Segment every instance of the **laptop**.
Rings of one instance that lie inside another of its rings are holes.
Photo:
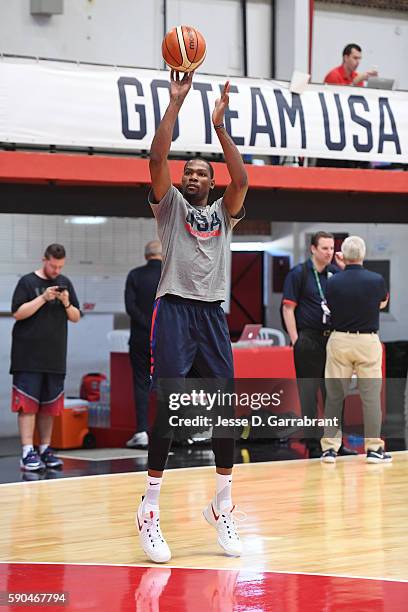
[[[367,87],[370,88],[376,89],[391,90],[393,89],[395,80],[390,78],[374,77],[369,77],[367,81]]]
[[[243,329],[243,330],[239,339],[239,342],[244,341],[252,341],[258,339],[258,336],[260,331],[262,327],[262,324],[246,324]]]

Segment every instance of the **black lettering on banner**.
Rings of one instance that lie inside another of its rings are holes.
[[[334,97],[337,109],[339,125],[340,135],[340,142],[335,142],[331,140],[330,127],[329,117],[325,97],[323,93],[319,93],[319,97],[322,109],[324,122],[325,138],[326,145],[329,150],[334,151],[342,151],[345,147],[346,143],[344,123],[344,114],[341,105],[340,98],[339,94],[334,94]]]
[[[204,115],[205,125],[205,144],[212,144],[211,119],[210,110],[208,96],[208,92],[212,90],[212,85],[207,83],[203,83],[193,82],[193,89],[200,91],[201,96]]]
[[[161,115],[160,106],[158,95],[158,89],[166,89],[170,92],[170,82],[164,80],[156,79],[151,82],[151,89],[153,104],[155,123],[155,130],[157,130],[162,117]],[[179,121],[177,117],[172,136],[172,141],[175,141],[179,136]]]
[[[287,115],[293,128],[295,125],[297,113],[299,113],[301,131],[301,147],[302,149],[306,148],[306,131],[303,107],[301,101],[300,95],[295,93],[292,94],[292,107],[288,102],[280,89],[274,89],[275,98],[277,102],[279,117],[281,136],[281,147],[283,148],[287,146],[287,138],[285,118],[285,114]]]
[[[271,148],[276,146],[276,144],[271,119],[265,100],[260,88],[256,87],[251,87],[251,98],[252,112],[251,127],[250,146],[254,146],[255,144],[257,134],[264,133],[269,134],[270,144]],[[266,123],[262,125],[258,123],[257,110],[257,99],[259,98],[263,111]]]
[[[378,152],[383,153],[384,143],[386,141],[394,142],[397,154],[401,156],[401,147],[395,120],[388,98],[380,97],[379,100],[380,120],[380,124],[379,145]],[[386,134],[384,130],[385,130],[385,118],[384,113],[385,109],[387,111],[391,125],[392,130],[392,134]]]
[[[144,104],[135,104],[134,109],[139,116],[139,130],[131,130],[129,126],[129,120],[127,99],[126,90],[127,87],[134,87],[138,96],[144,96],[143,89],[141,82],[138,79],[130,77],[120,77],[117,82],[120,100],[121,114],[122,132],[125,138],[130,139],[141,140],[145,137],[147,132],[146,123],[146,110]]]
[[[370,152],[373,147],[373,142],[372,127],[370,122],[357,114],[355,107],[355,105],[361,104],[363,106],[364,110],[368,112],[370,110],[369,105],[364,96],[358,95],[353,95],[348,98],[349,109],[352,121],[363,127],[367,132],[367,143],[361,143],[356,135],[353,135],[353,146],[357,152]]]
[[[239,118],[238,112],[230,109],[229,105],[225,111],[224,118],[225,126],[232,139],[236,145],[244,145],[245,141],[243,137],[239,136],[234,137],[232,134],[231,119],[235,118]],[[230,93],[238,93],[239,91],[237,86],[231,84],[230,89]],[[222,94],[224,88],[224,84],[219,86],[221,94]]]

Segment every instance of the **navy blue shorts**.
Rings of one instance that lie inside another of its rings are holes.
[[[46,415],[58,416],[64,408],[64,384],[65,374],[33,372],[15,372],[13,375],[12,408],[12,412],[21,412],[32,414],[40,413]]]
[[[170,418],[172,413],[169,409],[169,394],[175,391],[186,391],[184,384],[188,377],[195,389],[195,379],[206,379],[204,386],[209,391],[209,381],[215,381],[215,391],[218,387],[225,388],[233,379],[233,361],[231,343],[225,314],[219,302],[206,302],[167,295],[156,300],[152,319],[151,342],[151,368],[152,382],[149,406],[149,449],[148,462],[149,468],[160,471],[164,470],[173,434],[173,424]],[[233,467],[234,451],[234,428],[213,427],[212,429],[212,442],[217,467],[229,468]],[[221,411],[220,406],[214,406],[211,415],[215,423]],[[176,411],[185,416],[195,416],[190,407]],[[199,406],[197,414],[210,416],[205,407]],[[189,429],[189,434],[208,428],[199,426]],[[231,416],[231,408],[227,408],[227,413],[223,409],[222,416]]]
[[[176,296],[166,295],[156,300],[153,313],[151,335],[151,371],[153,387],[159,378],[174,379],[187,377],[192,371],[195,378],[233,379],[233,361],[231,343],[225,314],[219,302],[207,302],[183,298]]]

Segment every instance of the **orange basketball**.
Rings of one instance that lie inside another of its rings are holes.
[[[205,40],[201,33],[193,27],[182,25],[174,28],[168,32],[163,40],[162,47],[162,51],[163,59],[170,68],[180,72],[190,72],[194,70],[204,61],[206,54],[206,45]]]

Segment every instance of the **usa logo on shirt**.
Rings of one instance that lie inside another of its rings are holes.
[[[192,235],[197,237],[204,238],[216,237],[221,235],[221,221],[218,216],[216,211],[212,212],[210,218],[209,218],[199,211],[193,210],[187,214],[185,226],[186,230]]]

